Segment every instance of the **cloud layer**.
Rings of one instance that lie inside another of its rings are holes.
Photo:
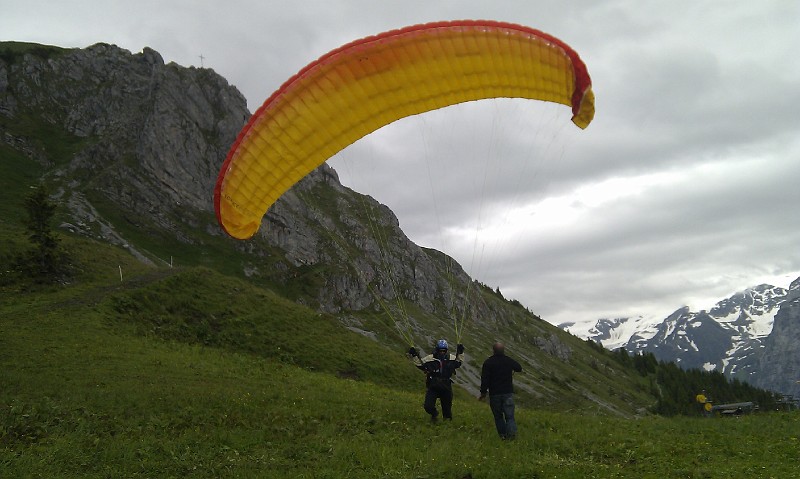
[[[451,253],[477,279],[518,300],[553,323],[632,315],[664,317],[685,303],[698,309],[741,289],[768,281],[783,287],[800,275],[800,187],[800,114],[800,64],[792,59],[800,40],[799,3],[769,0],[760,2],[542,1],[377,2],[357,1],[260,2],[254,1],[141,1],[133,11],[126,2],[33,1],[2,4],[0,39],[82,47],[99,42],[113,43],[138,53],[146,45],[160,52],[167,62],[213,68],[244,93],[252,111],[291,75],[331,49],[355,39],[412,24],[449,19],[484,18],[522,23],[558,36],[578,51],[588,66],[597,96],[596,120],[583,132],[573,126],[564,107],[513,100],[495,100],[464,105],[400,121],[352,145],[331,161],[344,183],[390,206],[413,241]]]

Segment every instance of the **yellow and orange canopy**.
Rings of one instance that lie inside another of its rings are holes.
[[[234,238],[245,239],[255,235],[268,208],[289,188],[332,156],[360,138],[398,119],[460,103],[489,98],[521,98],[559,103],[572,107],[572,122],[584,129],[594,117],[594,98],[588,73],[577,53],[557,38],[525,26],[493,21],[456,21],[424,24],[387,32],[355,41],[330,52],[307,66],[287,81],[265,101],[241,131],[222,166],[214,191],[216,215],[223,229]]]

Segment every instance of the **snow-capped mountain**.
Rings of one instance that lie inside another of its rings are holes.
[[[639,316],[632,318],[617,318],[611,319],[605,318],[597,320],[595,324],[566,323],[560,324],[559,327],[578,337],[589,339],[602,344],[606,349],[615,350],[621,347],[627,347],[628,343],[634,335],[649,338],[655,335],[663,319],[649,318]]]
[[[728,376],[754,383],[759,382],[759,358],[764,355],[766,341],[772,332],[775,319],[783,304],[800,296],[800,277],[787,289],[765,284],[753,287],[720,301],[710,310],[692,311],[687,307],[680,308],[661,321],[639,317],[635,318],[601,319],[592,325],[565,324],[560,326],[574,335],[599,342],[608,349],[626,348],[630,352],[652,352],[657,359],[675,362],[685,369],[694,368],[719,371]],[[780,354],[796,356],[800,353],[800,343],[792,352],[785,351]]]

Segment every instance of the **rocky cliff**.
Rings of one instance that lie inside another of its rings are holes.
[[[181,230],[208,222],[209,196],[218,169],[217,164],[249,114],[241,94],[213,71],[182,68],[172,64],[166,66],[159,53],[147,48],[136,55],[112,45],[98,44],[85,49],[37,49],[0,62],[0,115],[13,122],[3,133],[2,141],[24,152],[46,166],[49,179],[57,186],[59,196],[68,206],[73,215],[72,228],[88,235],[99,236],[117,243],[131,244],[116,233],[113,225],[96,210],[100,202],[132,213],[125,217],[135,223],[146,217],[149,224],[136,226],[166,228],[181,235],[186,242],[192,239]],[[50,142],[40,140],[42,132],[49,132]]]
[[[753,382],[755,386],[774,390],[793,395],[796,398],[800,398],[800,355],[798,351],[800,347],[800,278],[790,285],[790,293],[775,317],[772,332],[764,342],[764,351],[759,357],[755,367],[759,373]]]
[[[13,121],[39,122],[32,128],[57,130],[73,148],[57,156],[16,127],[4,130],[3,141],[48,166],[50,180],[58,186],[58,196],[69,208],[73,219],[68,225],[72,230],[136,248],[102,210],[122,211],[124,219],[143,231],[169,231],[187,243],[203,241],[196,233],[197,229],[211,235],[222,235],[213,218],[212,191],[220,165],[236,135],[249,116],[243,96],[212,70],[181,67],[165,63],[159,54],[148,47],[136,55],[112,45],[98,44],[85,49],[39,49],[0,64],[0,114]],[[230,246],[255,252],[275,247],[284,253],[278,262],[287,268],[332,262],[350,265],[327,277],[316,298],[322,310],[363,309],[375,303],[375,291],[382,300],[392,300],[402,285],[402,295],[431,312],[435,301],[452,308],[455,293],[434,257],[453,265],[448,269],[457,282],[464,283],[469,279],[452,261],[440,255],[429,255],[405,238],[392,211],[341,186],[334,170],[324,165],[271,209],[256,241]],[[250,277],[262,273],[254,264],[242,265]],[[385,229],[385,244],[379,244],[373,229]],[[381,278],[383,270],[391,272],[391,278]],[[325,193],[320,187],[332,189],[336,194]],[[153,259],[138,253],[145,262]],[[355,246],[357,255],[347,250]]]

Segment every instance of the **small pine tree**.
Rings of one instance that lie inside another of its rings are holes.
[[[40,280],[55,280],[63,271],[63,262],[58,239],[50,227],[57,205],[50,200],[46,187],[39,185],[25,198],[25,205],[27,216],[25,222],[33,248],[19,261],[21,269],[30,276]]]

